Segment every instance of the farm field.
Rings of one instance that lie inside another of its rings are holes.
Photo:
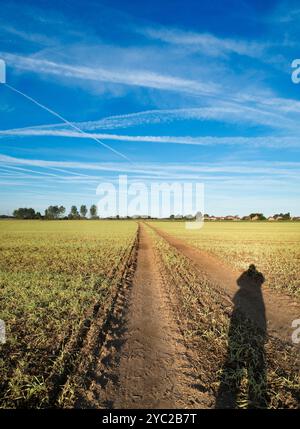
[[[187,344],[196,373],[196,377],[199,390],[206,392],[207,398],[212,398],[213,408],[298,408],[300,397],[300,376],[299,369],[300,363],[298,350],[276,336],[268,335],[258,322],[257,317],[247,318],[248,314],[243,313],[243,305],[238,311],[235,299],[231,300],[225,292],[210,277],[199,270],[193,268],[189,259],[152,230],[151,233],[161,262],[165,285],[169,293],[173,298],[173,304],[179,320],[185,343]],[[251,303],[256,306],[259,300],[255,300]]]
[[[102,222],[74,221],[51,222],[29,221],[0,221],[1,246],[0,257],[0,286],[1,294],[0,318],[6,322],[7,343],[1,346],[0,365],[0,395],[2,407],[39,406],[48,406],[57,401],[56,385],[62,383],[67,366],[82,346],[81,341],[86,335],[96,313],[100,318],[108,311],[114,296],[116,287],[122,276],[126,262],[129,257],[136,236],[137,224],[133,222],[125,222],[119,223],[106,221]]]
[[[235,269],[244,270],[248,268],[249,264],[255,264],[264,275],[268,285],[272,288],[300,297],[300,222],[278,222],[274,223],[266,222],[205,222],[203,228],[199,230],[191,230],[185,229],[184,222],[171,222],[153,222],[154,226],[198,248],[213,254]]]
[[[236,415],[273,414],[272,410],[300,410],[300,139],[300,0],[152,0],[20,1],[1,1],[0,31],[0,429],[10,427],[20,415],[34,424],[46,423],[95,425],[122,425],[135,429],[144,424],[180,424],[203,425],[205,415],[224,414]]]
[[[299,349],[291,343],[291,321],[300,317],[300,303],[295,300],[298,270],[294,260],[290,261],[295,281],[292,288],[287,288],[283,281],[290,282],[290,274],[282,263],[272,274],[282,282],[261,293],[256,277],[250,278],[245,270],[254,262],[270,283],[272,254],[299,256],[299,232],[297,224],[212,223],[197,231],[185,230],[183,222],[89,221],[0,221],[0,318],[6,322],[7,342],[0,345],[0,408],[35,407],[82,408],[298,408],[300,403],[300,369]],[[223,261],[220,266],[212,259],[199,257],[196,246]],[[291,296],[280,293],[288,290]],[[263,257],[269,258],[265,266]],[[225,283],[233,289],[226,290]]]

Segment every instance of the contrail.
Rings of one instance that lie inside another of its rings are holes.
[[[86,138],[89,138],[95,141],[104,147],[108,149],[114,153],[120,156],[131,163],[133,162],[125,155],[118,151],[114,149],[110,146],[102,142],[102,141],[95,137],[91,136],[91,134],[84,131],[75,125],[70,122],[59,114],[47,107],[37,101],[31,97],[25,94],[17,89],[6,83],[2,83],[6,86],[13,91],[21,95],[38,106],[45,110],[65,123],[77,131],[86,136]]]

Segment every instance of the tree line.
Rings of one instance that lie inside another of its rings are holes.
[[[275,215],[271,216],[275,219],[287,220],[291,220],[291,217],[290,212],[288,212],[286,213],[273,214]],[[259,220],[265,220],[267,219],[264,215],[263,213],[252,213],[249,215],[250,219],[256,218]]]
[[[89,214],[89,218],[94,219],[99,219],[97,211],[97,206],[94,204],[88,209],[86,205],[81,205],[79,209],[74,204],[71,208],[70,211],[66,216],[66,209],[64,206],[52,205],[48,207],[43,216],[40,212],[36,212],[33,208],[19,208],[13,211],[13,217],[19,219],[44,219],[49,220],[68,219],[72,220],[81,219],[87,219],[87,215]],[[208,214],[204,214],[204,220],[267,220],[263,213],[252,213],[249,215],[241,218],[238,216],[221,216],[223,217],[211,216]],[[192,220],[196,219],[196,216],[190,215],[185,216],[177,215],[178,216],[172,215],[165,219],[176,220]],[[273,220],[292,220],[290,213],[279,213],[272,216]],[[150,219],[155,219],[150,216],[134,216],[131,218]],[[116,219],[121,219],[118,215],[113,218]],[[132,217],[127,216],[127,220]],[[294,219],[299,220],[299,218],[292,218]]]
[[[92,219],[98,218],[97,213],[97,206],[93,204],[88,210],[87,205],[81,205],[79,209],[74,204],[71,208],[70,211],[66,216],[66,209],[64,206],[52,205],[48,207],[45,211],[44,216],[40,212],[36,212],[33,208],[19,208],[13,211],[13,217],[20,219],[45,219],[49,220],[66,219],[86,219],[88,213]]]

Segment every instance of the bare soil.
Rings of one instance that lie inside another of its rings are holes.
[[[114,323],[98,358],[93,376],[93,380],[80,402],[81,406],[101,408],[207,408],[213,405],[213,400],[208,394],[197,389],[197,377],[188,357],[188,351],[185,346],[183,338],[173,314],[171,302],[165,289],[159,270],[153,245],[145,226],[141,224],[139,235],[139,244],[137,258],[137,264],[129,300]]]

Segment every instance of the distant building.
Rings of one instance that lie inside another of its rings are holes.
[[[229,215],[225,217],[225,220],[237,221],[241,219],[240,218],[238,215],[232,216],[234,215]]]

